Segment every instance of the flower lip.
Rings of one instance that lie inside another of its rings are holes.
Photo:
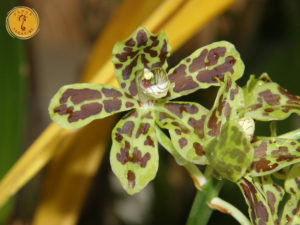
[[[138,90],[140,98],[143,102],[143,99],[158,99],[163,97],[166,96],[170,85],[166,71],[161,68],[154,68],[150,70],[146,68],[144,68],[144,69],[138,72],[136,80]]]

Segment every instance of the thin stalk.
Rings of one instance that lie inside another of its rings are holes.
[[[186,225],[205,225],[207,224],[209,220],[213,210],[209,207],[207,203],[211,201],[214,197],[218,196],[220,190],[223,185],[224,181],[219,181],[215,179],[211,176],[207,181],[203,189],[203,191],[197,191],[187,222]]]
[[[210,207],[219,211],[230,215],[234,218],[242,225],[251,225],[250,221],[249,220],[241,211],[231,204],[217,197],[214,197],[208,204]]]

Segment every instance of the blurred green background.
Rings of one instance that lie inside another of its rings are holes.
[[[0,89],[1,102],[0,109],[0,179],[46,126],[50,122],[47,111],[49,100],[56,90],[64,84],[77,82],[92,46],[108,18],[118,6],[119,0],[108,0],[40,1],[36,0],[24,1],[1,0],[0,5],[0,75],[2,87]],[[171,67],[198,48],[217,40],[227,40],[235,44],[246,66],[245,76],[238,83],[243,86],[251,73],[258,75],[266,71],[273,80],[292,93],[299,95],[300,67],[300,4],[299,0],[238,0],[231,8],[207,25],[171,56],[169,63]],[[179,167],[165,151],[161,148],[159,170],[156,179],[141,193],[133,197],[124,194],[110,169],[108,152],[94,180],[80,217],[78,224],[82,225],[97,224],[119,225],[160,224],[184,224],[190,210],[195,192],[192,182],[183,169]],[[38,201],[43,178],[43,171],[21,190],[0,212],[0,225],[11,224],[15,225],[30,224]],[[35,8],[40,17],[40,32],[30,40],[22,41],[9,36],[5,28],[5,19],[8,11],[17,5],[24,5]],[[247,212],[247,208],[237,186],[227,182],[221,193],[221,197]],[[202,90],[182,99],[199,102],[207,107],[211,107],[217,88],[211,88],[207,90]],[[286,120],[278,123],[278,134],[300,127],[299,117],[292,116]],[[239,224],[228,216],[214,211],[209,224]],[[269,135],[268,123],[257,123],[256,135]]]

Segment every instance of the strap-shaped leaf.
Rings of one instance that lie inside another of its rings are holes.
[[[135,79],[138,73],[146,68],[148,69],[159,68],[166,70],[167,66],[167,62],[166,60],[170,53],[170,47],[168,43],[167,38],[164,32],[160,31],[156,36],[143,28],[138,28],[127,40],[120,42],[116,43],[113,49],[113,56],[112,60],[114,64],[116,77],[121,87],[124,91],[132,96],[137,97],[137,92],[136,83]]]
[[[290,196],[289,200],[286,203],[284,207],[282,216],[281,221],[281,225],[295,225],[300,224],[300,164],[295,164],[292,168],[289,173],[284,185],[286,191]]]
[[[222,127],[220,135],[210,140],[205,144],[204,148],[208,159],[211,166],[220,176],[232,181],[235,182],[241,178],[250,166],[253,158],[253,152],[252,147],[243,130],[237,122],[233,121],[229,121]]]
[[[220,81],[221,85],[218,92],[215,102],[206,119],[204,129],[207,140],[218,135],[219,135],[222,125],[226,123],[229,120],[234,120],[239,119],[238,111],[240,111],[244,106],[244,101],[243,92],[241,88],[233,81],[230,76],[225,76],[224,83]]]
[[[203,47],[197,50],[189,56],[181,61],[178,65],[170,70],[168,74],[171,85],[169,92],[170,100],[193,92],[199,89],[207,88],[211,86],[217,86],[220,84],[218,80],[224,81],[224,75],[227,74],[232,77],[232,80],[236,80],[240,78],[244,71],[244,65],[239,54],[231,43],[224,41],[219,41]]]
[[[208,110],[202,106],[196,103],[184,102],[169,102],[165,103],[159,103],[155,105],[156,123],[162,128],[168,129],[173,144],[175,148],[182,157],[187,160],[199,164],[207,164],[207,160],[203,150],[204,136],[203,128],[205,119],[208,112]]]
[[[240,188],[249,207],[248,211],[250,216],[251,221],[253,225],[274,225],[273,219],[272,218],[272,214],[265,197],[262,189],[260,185],[251,178],[249,177],[244,177],[237,183]]]
[[[251,170],[250,174],[253,176],[261,176],[273,173],[287,166],[300,162],[300,143],[296,140],[280,138],[276,137],[257,137],[257,139],[252,145],[254,149],[254,158],[253,162],[251,166]]]
[[[253,181],[260,184],[264,194],[266,200],[272,214],[272,216],[274,223],[279,225],[279,204],[283,198],[285,192],[283,188],[275,183],[272,179],[270,175],[269,175],[261,177],[253,178]]]
[[[123,92],[109,85],[91,84],[73,84],[69,85],[66,85],[60,88],[58,92],[52,98],[48,109],[51,119],[63,128],[72,129],[81,127],[96,119],[100,119],[119,112],[129,110],[135,107],[138,107],[138,103],[130,96],[125,95]]]
[[[112,142],[113,140],[110,156],[110,160],[112,169],[123,187],[129,194],[134,194],[141,191],[147,184],[150,181],[155,177],[158,167],[158,147],[155,132],[155,125],[154,116],[151,110],[133,110],[133,111],[124,116],[117,124],[113,130],[112,135]]]
[[[254,119],[264,121],[277,120],[281,120],[287,118],[291,113],[295,113],[300,115],[300,97],[299,97],[288,92],[283,88],[276,83],[271,81],[267,74],[263,74],[257,79],[255,79],[254,75],[251,75],[249,80],[244,88],[245,101],[246,107],[246,113],[245,115]]]

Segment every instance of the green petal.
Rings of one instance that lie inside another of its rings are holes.
[[[113,130],[112,135],[112,146],[110,156],[111,167],[124,189],[130,194],[134,194],[141,191],[155,176],[158,168],[158,147],[155,132],[155,125],[154,116],[151,110],[133,110],[133,111],[124,116],[117,124]]]
[[[155,113],[156,123],[162,128],[168,129],[173,144],[175,148],[182,157],[188,161],[199,164],[207,164],[207,160],[203,150],[204,138],[203,126],[208,110],[196,103],[184,102],[169,102],[165,103],[157,103],[155,106]]]
[[[52,120],[62,127],[69,129],[79,128],[87,124],[96,119],[100,119],[119,112],[129,110],[138,106],[138,102],[131,97],[125,94],[120,90],[116,89],[112,86],[108,85],[92,84],[72,84],[70,85],[66,85],[60,88],[58,92],[52,97],[49,107],[49,113]]]
[[[207,140],[218,135],[219,135],[222,126],[229,120],[238,120],[239,116],[238,114],[244,107],[244,98],[242,90],[231,78],[230,76],[225,76],[224,82],[219,89],[215,102],[206,119],[204,129]]]
[[[170,99],[189,94],[201,88],[201,89],[219,85],[218,79],[224,81],[224,74],[231,76],[232,80],[236,80],[240,78],[244,71],[244,65],[239,54],[231,43],[224,41],[219,41],[203,47],[197,50],[189,56],[181,61],[178,65],[169,71],[169,79],[171,83],[170,94],[169,93]]]
[[[262,74],[259,79],[255,79],[254,75],[252,75],[244,88],[245,101],[246,107],[246,113],[245,115],[254,119],[264,121],[277,120],[281,120],[287,118],[291,113],[295,113],[300,115],[300,97],[299,97],[288,92],[276,83],[271,81],[267,74]]]
[[[121,42],[117,42],[113,49],[113,56],[112,60],[114,64],[116,77],[122,89],[127,93],[133,96],[137,96],[137,91],[135,78],[139,72],[144,70],[144,68],[150,69],[157,68],[161,68],[166,70],[167,66],[167,62],[166,60],[170,53],[170,47],[168,43],[167,38],[164,32],[160,31],[156,36],[143,28],[139,28],[126,40]]]
[[[281,221],[281,225],[289,224],[293,225],[300,224],[300,164],[295,164],[292,168],[289,173],[284,185],[286,191],[290,196],[289,200],[286,203],[284,207],[282,216]]]
[[[291,139],[287,139],[275,137],[259,137],[252,145],[254,149],[254,158],[253,162],[251,166],[251,172],[250,172],[252,176],[260,176],[270,174],[292,164],[300,162],[300,142]]]
[[[285,192],[283,188],[275,183],[272,179],[270,175],[266,175],[268,176],[258,177],[260,178],[254,178],[253,180],[261,185],[261,187],[265,196],[265,198],[270,209],[272,216],[274,222],[275,220],[275,224],[279,224],[279,205],[281,201],[283,198]]]
[[[244,177],[239,181],[238,185],[240,188],[248,205],[249,209],[248,210],[252,224],[259,225],[274,225],[272,214],[267,202],[266,197],[260,184],[253,179],[249,177]]]
[[[204,148],[208,159],[211,166],[220,176],[225,178],[234,182],[240,179],[244,175],[246,171],[250,166],[253,159],[253,151],[251,145],[246,136],[242,128],[237,122],[233,121],[229,121],[222,127],[220,135],[212,139],[205,144]]]

